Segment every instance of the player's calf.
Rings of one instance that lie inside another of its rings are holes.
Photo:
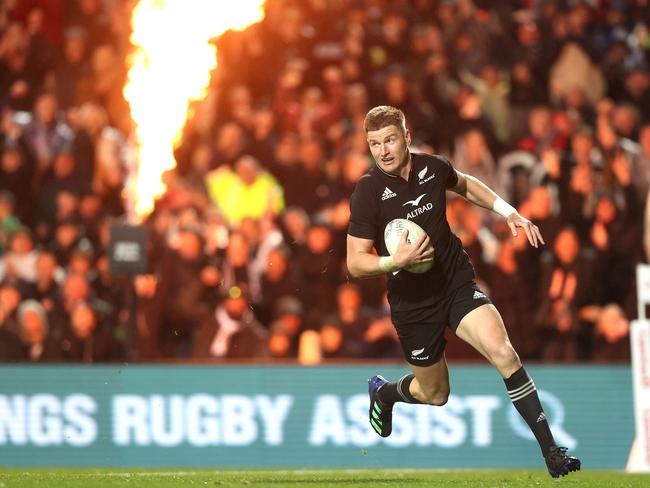
[[[430,389],[423,388],[420,384],[418,389],[413,397],[417,399],[421,403],[430,405],[435,406],[441,406],[445,405],[448,401],[450,390],[449,388],[439,389],[430,388]]]

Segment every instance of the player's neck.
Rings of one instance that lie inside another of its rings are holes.
[[[406,160],[406,162],[398,175],[406,181],[408,181],[409,177],[412,167],[412,162],[411,155],[410,151],[407,151]]]

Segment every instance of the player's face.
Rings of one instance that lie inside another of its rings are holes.
[[[390,125],[381,129],[367,132],[367,138],[370,150],[373,157],[380,168],[387,173],[407,177],[407,165],[409,160],[408,153],[408,146],[411,142],[408,130],[404,131],[394,125]]]

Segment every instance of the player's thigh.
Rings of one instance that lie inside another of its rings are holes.
[[[410,363],[409,366],[413,372],[417,381],[417,385],[425,396],[429,396],[433,394],[439,394],[448,395],[450,389],[448,368],[445,357],[443,353],[439,360],[434,364],[426,366],[418,366]]]
[[[456,330],[456,335],[463,340],[468,343],[489,360],[494,363],[510,362],[518,359],[511,344],[503,321],[497,309],[491,304],[484,304],[468,312],[461,320]]]

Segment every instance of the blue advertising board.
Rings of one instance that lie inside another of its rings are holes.
[[[395,380],[408,370],[394,365],[289,366],[178,366],[0,366],[0,466],[285,467],[414,468],[541,467],[541,457],[536,441],[509,401],[501,378],[491,367],[451,365],[452,395],[444,407],[396,404],[393,432],[389,438],[378,438],[367,422],[367,378],[378,373]],[[529,366],[557,441],[581,457],[585,466],[600,469],[623,469],[634,437],[630,367],[594,366]]]

